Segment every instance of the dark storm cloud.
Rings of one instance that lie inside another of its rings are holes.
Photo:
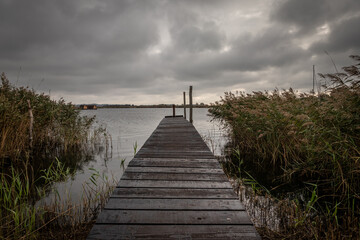
[[[314,33],[317,27],[321,26],[327,23],[330,24],[337,21],[343,17],[355,14],[359,12],[360,5],[360,1],[356,0],[344,0],[340,1],[336,0],[300,0],[302,1],[294,0],[284,0],[276,3],[272,13],[271,14],[271,19],[287,25],[292,25],[298,28],[299,33],[302,34]]]
[[[297,60],[305,70],[307,64],[314,64],[319,72],[326,73],[335,71],[330,60],[329,56],[333,59],[338,67],[346,66],[353,63],[348,58],[349,55],[360,54],[360,34],[357,30],[360,20],[360,1],[356,0],[345,0],[341,1],[333,0],[320,0],[316,1],[306,0],[299,1],[293,0],[288,0],[279,2],[273,9],[270,19],[280,26],[292,32],[294,41],[308,47],[307,53]],[[296,86],[302,87],[306,86],[306,80],[298,81]]]
[[[177,79],[195,79],[199,81],[207,81],[211,79],[215,82],[221,79],[225,86],[226,78],[223,78],[223,74],[230,72],[257,71],[273,67],[285,67],[288,65],[294,64],[310,54],[292,43],[292,35],[282,29],[273,27],[261,33],[255,34],[244,34],[239,36],[228,43],[231,47],[230,51],[220,52],[220,47],[214,52],[194,54],[187,54],[177,59],[175,71]],[[246,82],[249,80],[243,78],[239,75],[238,81]],[[229,83],[234,83],[229,78]],[[201,52],[200,48],[197,52]],[[181,50],[177,49],[175,52]]]
[[[34,2],[26,1],[3,1],[0,8],[0,26],[3,32],[0,42],[0,65],[3,71],[10,72],[10,76],[16,76],[18,71],[21,66],[23,79],[33,87],[40,86],[39,90],[53,89],[51,91],[76,92],[80,94],[107,92],[110,88],[127,88],[137,86],[146,86],[152,71],[152,67],[142,63],[143,54],[146,49],[158,41],[157,27],[154,16],[157,12],[147,11],[148,7],[156,10],[152,3],[142,3],[130,1],[38,1]]]
[[[213,28],[217,28],[212,24],[210,23],[202,29],[198,27],[192,26],[187,26],[180,29],[173,33],[172,32],[172,36],[176,39],[176,48],[180,49],[184,51],[189,51],[194,52],[192,51],[200,52],[209,50],[210,51],[215,50],[219,50],[222,45],[222,36]]]
[[[219,63],[221,68],[236,71],[252,71],[261,70],[268,67],[282,67],[296,62],[300,58],[306,55],[305,51],[293,44],[291,36],[285,31],[276,27],[272,27],[264,32],[253,36],[240,36],[233,44],[233,51],[231,51],[223,57]]]
[[[36,5],[29,1],[12,1],[1,5],[0,11],[1,21],[1,28],[4,33],[0,39],[0,49],[3,55],[17,60],[24,59],[30,59],[38,53],[38,57],[45,57],[49,56],[56,61],[72,66],[83,65],[107,64],[114,59],[114,54],[123,54],[122,58],[116,59],[125,61],[134,57],[138,57],[138,54],[151,44],[157,41],[156,26],[152,18],[152,14],[145,11],[141,11],[141,7],[146,8],[145,4],[140,6],[123,1],[96,2],[97,4],[86,3],[86,1],[36,1]],[[141,14],[141,21],[137,18]]]
[[[345,20],[333,26],[331,32],[327,38],[323,40],[318,42],[312,46],[312,50],[318,52],[325,51],[329,51],[337,53],[352,51],[355,53],[358,53],[360,49],[360,31],[358,31],[358,26],[360,26],[360,15],[352,18]]]
[[[76,102],[122,102],[130,98],[136,103],[161,103],[172,100],[174,95],[187,89],[189,85],[194,85],[204,97],[206,102],[219,100],[213,97],[221,95],[225,91],[241,89],[247,91],[288,87],[306,88],[312,86],[309,81],[312,64],[318,65],[319,71],[329,65],[325,50],[330,52],[339,65],[344,65],[347,55],[359,53],[360,36],[357,27],[360,22],[360,0],[322,0],[312,1],[308,0],[232,1],[202,1],[198,0],[178,1],[155,0],[151,1],[130,1],[66,0],[50,1],[46,0],[24,1],[0,0],[0,71],[5,71],[13,82],[19,75],[22,82],[43,91],[50,90],[56,96],[62,96]]]

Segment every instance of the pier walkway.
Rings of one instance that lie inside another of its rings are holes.
[[[193,125],[183,118],[177,117],[173,118],[164,118],[150,137],[129,164],[125,172],[105,207],[99,215],[96,222],[89,235],[88,239],[221,239],[261,239],[255,229],[247,213],[239,200],[221,167]]]

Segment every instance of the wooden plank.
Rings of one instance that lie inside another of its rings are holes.
[[[100,240],[121,239],[135,239],[139,238],[144,239],[197,239],[229,239],[252,240],[259,240],[261,239],[256,232],[254,227],[250,225],[127,225],[113,225],[107,224],[105,225],[95,224],[88,237],[89,240]]]
[[[122,180],[118,183],[118,187],[122,187],[143,188],[150,188],[148,187],[157,188],[176,188],[180,189],[185,188],[206,188],[210,189],[219,188],[227,188],[232,189],[231,183],[227,182],[223,182],[203,181],[177,181],[155,180]]]
[[[151,159],[144,161],[145,160],[134,159],[130,162],[128,166],[133,167],[170,167],[191,168],[220,168],[220,164],[218,162],[214,161],[206,161],[208,160],[200,161],[192,161],[195,159],[192,159],[188,161],[183,161],[186,159],[181,158],[180,157],[178,161],[171,161],[167,158],[161,159],[157,159],[151,160]]]
[[[154,209],[167,210],[182,210],[186,211],[191,210],[209,210],[213,211],[222,210],[231,210],[244,211],[245,209],[242,205],[238,199],[130,199],[110,198],[104,209],[111,210],[109,209],[126,210],[150,210]]]
[[[211,156],[209,155],[189,155],[185,154],[181,155],[177,154],[172,154],[170,153],[166,154],[148,153],[139,153],[141,154],[136,154],[135,158],[136,157],[151,158],[186,158],[190,159],[195,157],[199,159],[207,159]]]
[[[182,156],[186,155],[187,156],[203,156],[205,155],[209,157],[210,158],[214,156],[208,151],[196,150],[197,149],[189,150],[190,149],[178,150],[177,151],[170,149],[164,148],[160,149],[154,148],[149,148],[147,149],[145,148],[137,152],[139,153],[150,154],[165,154],[172,155],[174,154]]]
[[[203,150],[204,147],[202,146],[196,146],[196,147],[189,145],[180,145],[184,151],[190,151]],[[162,146],[162,149],[165,149],[169,151],[174,150],[179,150],[179,146],[175,146],[172,144],[164,143],[164,146]],[[157,147],[160,144],[156,143],[154,144],[148,144],[141,149],[142,150],[146,148],[159,149],[161,148]]]
[[[140,173],[186,173],[207,174],[219,174],[224,175],[224,173],[222,169],[218,168],[213,169],[211,168],[190,168],[170,167],[133,167],[129,166],[125,169],[127,173],[135,172]]]
[[[113,198],[127,198],[132,199],[141,198],[146,199],[151,198],[174,199],[172,198],[179,199],[199,199],[197,198],[206,199],[238,199],[238,197],[234,194],[233,189],[195,189],[191,188],[185,189],[180,190],[175,188],[125,188],[117,187],[111,196]]]
[[[194,225],[201,224],[212,224],[219,225],[238,224],[236,225],[245,224],[251,225],[252,223],[245,211],[214,211],[204,210],[192,211],[194,210],[186,211],[162,210],[161,211],[153,210],[116,210],[112,209],[110,210],[104,209],[97,219],[96,223],[99,224],[147,224],[190,224]]]
[[[131,162],[130,163],[134,161],[156,161],[154,162],[158,161],[175,162],[198,162],[202,163],[211,162],[219,164],[219,162],[213,157],[205,159],[197,158],[190,158],[192,159],[186,158],[168,158],[165,160],[162,158],[136,158],[136,157],[132,159],[134,160],[129,161]]]
[[[213,174],[181,173],[134,173],[128,172],[126,171],[123,175],[121,179],[122,180],[173,180],[180,181],[178,180],[195,181],[205,181],[224,182],[228,182],[228,181],[227,177],[223,174],[222,175],[218,174]]]
[[[201,153],[207,153],[213,156],[211,151],[209,150],[207,146],[203,146],[198,143],[194,142],[190,142],[182,144],[177,143],[183,140],[175,140],[173,141],[168,141],[164,142],[156,141],[152,141],[148,143],[144,144],[144,146],[140,149],[143,151],[152,151],[156,150],[163,151],[172,151],[176,152],[189,151],[191,150],[200,152]],[[162,146],[159,145],[164,145]]]

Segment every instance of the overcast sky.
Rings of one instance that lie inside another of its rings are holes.
[[[10,81],[18,86],[27,85],[39,91],[50,93],[53,98],[63,97],[68,101],[75,103],[157,104],[162,103],[182,103],[182,91],[188,91],[188,85],[193,85],[195,102],[209,103],[219,100],[225,91],[253,91],[292,87],[301,91],[309,91],[312,87],[312,65],[316,65],[317,72],[328,73],[336,71],[326,51],[331,56],[338,68],[351,64],[348,55],[360,54],[360,0],[266,0],[202,1],[196,0],[182,1],[150,0],[144,1],[50,0],[19,1],[13,0],[0,0],[0,71],[6,73]]]

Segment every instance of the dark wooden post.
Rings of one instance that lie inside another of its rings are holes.
[[[173,104],[172,108],[173,106],[173,117],[175,117],[175,104]]]
[[[30,119],[29,130],[29,144],[31,150],[33,146],[33,123],[34,121],[32,109],[30,102],[30,100],[27,100],[28,106],[29,115]]]
[[[183,92],[184,107],[184,117],[186,120],[186,92]]]
[[[312,93],[315,94],[315,65],[313,65],[313,88]]]
[[[190,107],[189,105],[190,111],[190,123],[193,123],[193,112],[192,97],[192,86],[190,86],[189,89],[189,101]]]

